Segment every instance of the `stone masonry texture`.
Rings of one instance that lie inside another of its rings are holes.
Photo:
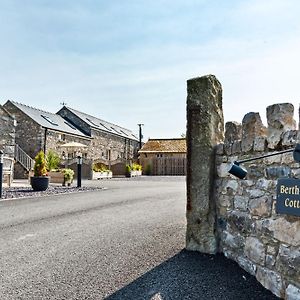
[[[300,135],[293,118],[293,104],[285,103],[273,105],[267,108],[268,129],[262,123],[258,113],[247,113],[242,122],[242,130],[240,123],[230,122],[226,125],[225,140],[222,142],[222,116],[220,100],[221,87],[214,75],[188,80],[187,122],[188,160],[187,193],[187,249],[196,250],[206,253],[222,252],[227,257],[235,261],[244,269],[257,278],[260,283],[278,297],[285,299],[300,299],[300,217],[275,213],[277,179],[283,177],[300,178],[299,163],[294,161],[292,152],[253,161],[243,164],[249,173],[245,179],[238,179],[228,173],[232,161],[269,154],[284,149],[293,149],[300,140]],[[213,159],[213,148],[217,156]]]
[[[202,77],[188,80],[187,85],[187,190],[187,228],[186,247],[190,250],[197,250],[206,253],[217,253],[218,247],[216,233],[216,227],[215,202],[212,188],[215,168],[215,145],[224,140],[224,127],[222,107],[222,88],[220,82],[212,75]]]
[[[4,107],[0,105],[0,125],[1,131],[0,146],[0,150],[2,150],[5,156],[14,157],[15,132],[15,121],[12,115],[8,113],[8,112]]]
[[[219,238],[219,251],[224,253],[228,257],[238,262],[241,267],[256,277],[260,283],[279,297],[286,299],[300,299],[300,217],[275,213],[276,193],[276,186],[278,178],[287,177],[300,178],[299,163],[295,162],[292,153],[282,154],[242,164],[248,171],[247,177],[242,180],[226,173],[233,161],[272,153],[284,149],[293,149],[299,139],[299,133],[295,128],[295,124],[292,113],[294,109],[291,104],[285,103],[283,104],[275,104],[268,108],[268,122],[269,126],[266,131],[258,116],[253,113],[247,114],[243,120],[243,134],[239,141],[242,145],[240,151],[231,152],[227,151],[235,141],[226,139],[224,143],[217,146],[216,168],[218,171],[214,183],[216,199]],[[226,132],[224,136],[240,138],[236,134],[236,126],[226,126],[226,130],[233,132]]]
[[[268,144],[268,148],[272,149],[276,149],[280,146],[281,136],[284,132],[291,130],[296,130],[296,122],[293,117],[294,113],[294,108],[292,104],[288,103],[279,103],[281,104],[276,104],[268,106],[267,109],[268,134],[267,138]]]

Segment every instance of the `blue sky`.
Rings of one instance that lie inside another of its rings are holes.
[[[0,88],[2,105],[8,99],[53,112],[58,111],[63,101],[69,106],[138,132],[137,123],[144,123],[144,138],[179,137],[186,129],[186,80],[208,74],[215,74],[223,85],[223,102],[225,121],[241,121],[244,115],[249,111],[259,112],[264,122],[266,105],[290,101],[295,107],[295,117],[298,122],[300,53],[300,0],[247,0],[243,1],[169,0],[144,1],[132,0],[48,0],[0,0]]]

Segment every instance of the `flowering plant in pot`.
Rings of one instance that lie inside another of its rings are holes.
[[[48,188],[49,184],[49,180],[50,178],[47,173],[45,156],[43,151],[41,151],[36,155],[35,159],[34,170],[34,174],[35,175],[30,178],[30,182],[33,189],[33,190],[38,191],[44,191]]]
[[[141,176],[142,174],[142,166],[136,163],[131,164],[133,165],[126,165],[125,172],[126,177],[130,177]]]
[[[92,172],[93,174],[92,179],[97,179],[112,178],[112,171],[107,168],[108,167],[101,163],[95,163],[93,166]]]

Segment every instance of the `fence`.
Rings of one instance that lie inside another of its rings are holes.
[[[186,158],[166,158],[163,157],[159,158],[154,158],[153,161],[153,166],[152,175],[186,175]]]

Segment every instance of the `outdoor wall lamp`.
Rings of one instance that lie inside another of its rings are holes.
[[[293,149],[285,150],[270,154],[268,154],[257,157],[250,158],[242,160],[235,161],[232,163],[228,172],[233,175],[241,179],[245,178],[247,174],[247,170],[241,167],[240,164],[243,163],[260,159],[272,156],[279,155],[284,153],[293,152],[293,157],[295,161],[300,162],[300,144],[296,144],[296,147]]]

